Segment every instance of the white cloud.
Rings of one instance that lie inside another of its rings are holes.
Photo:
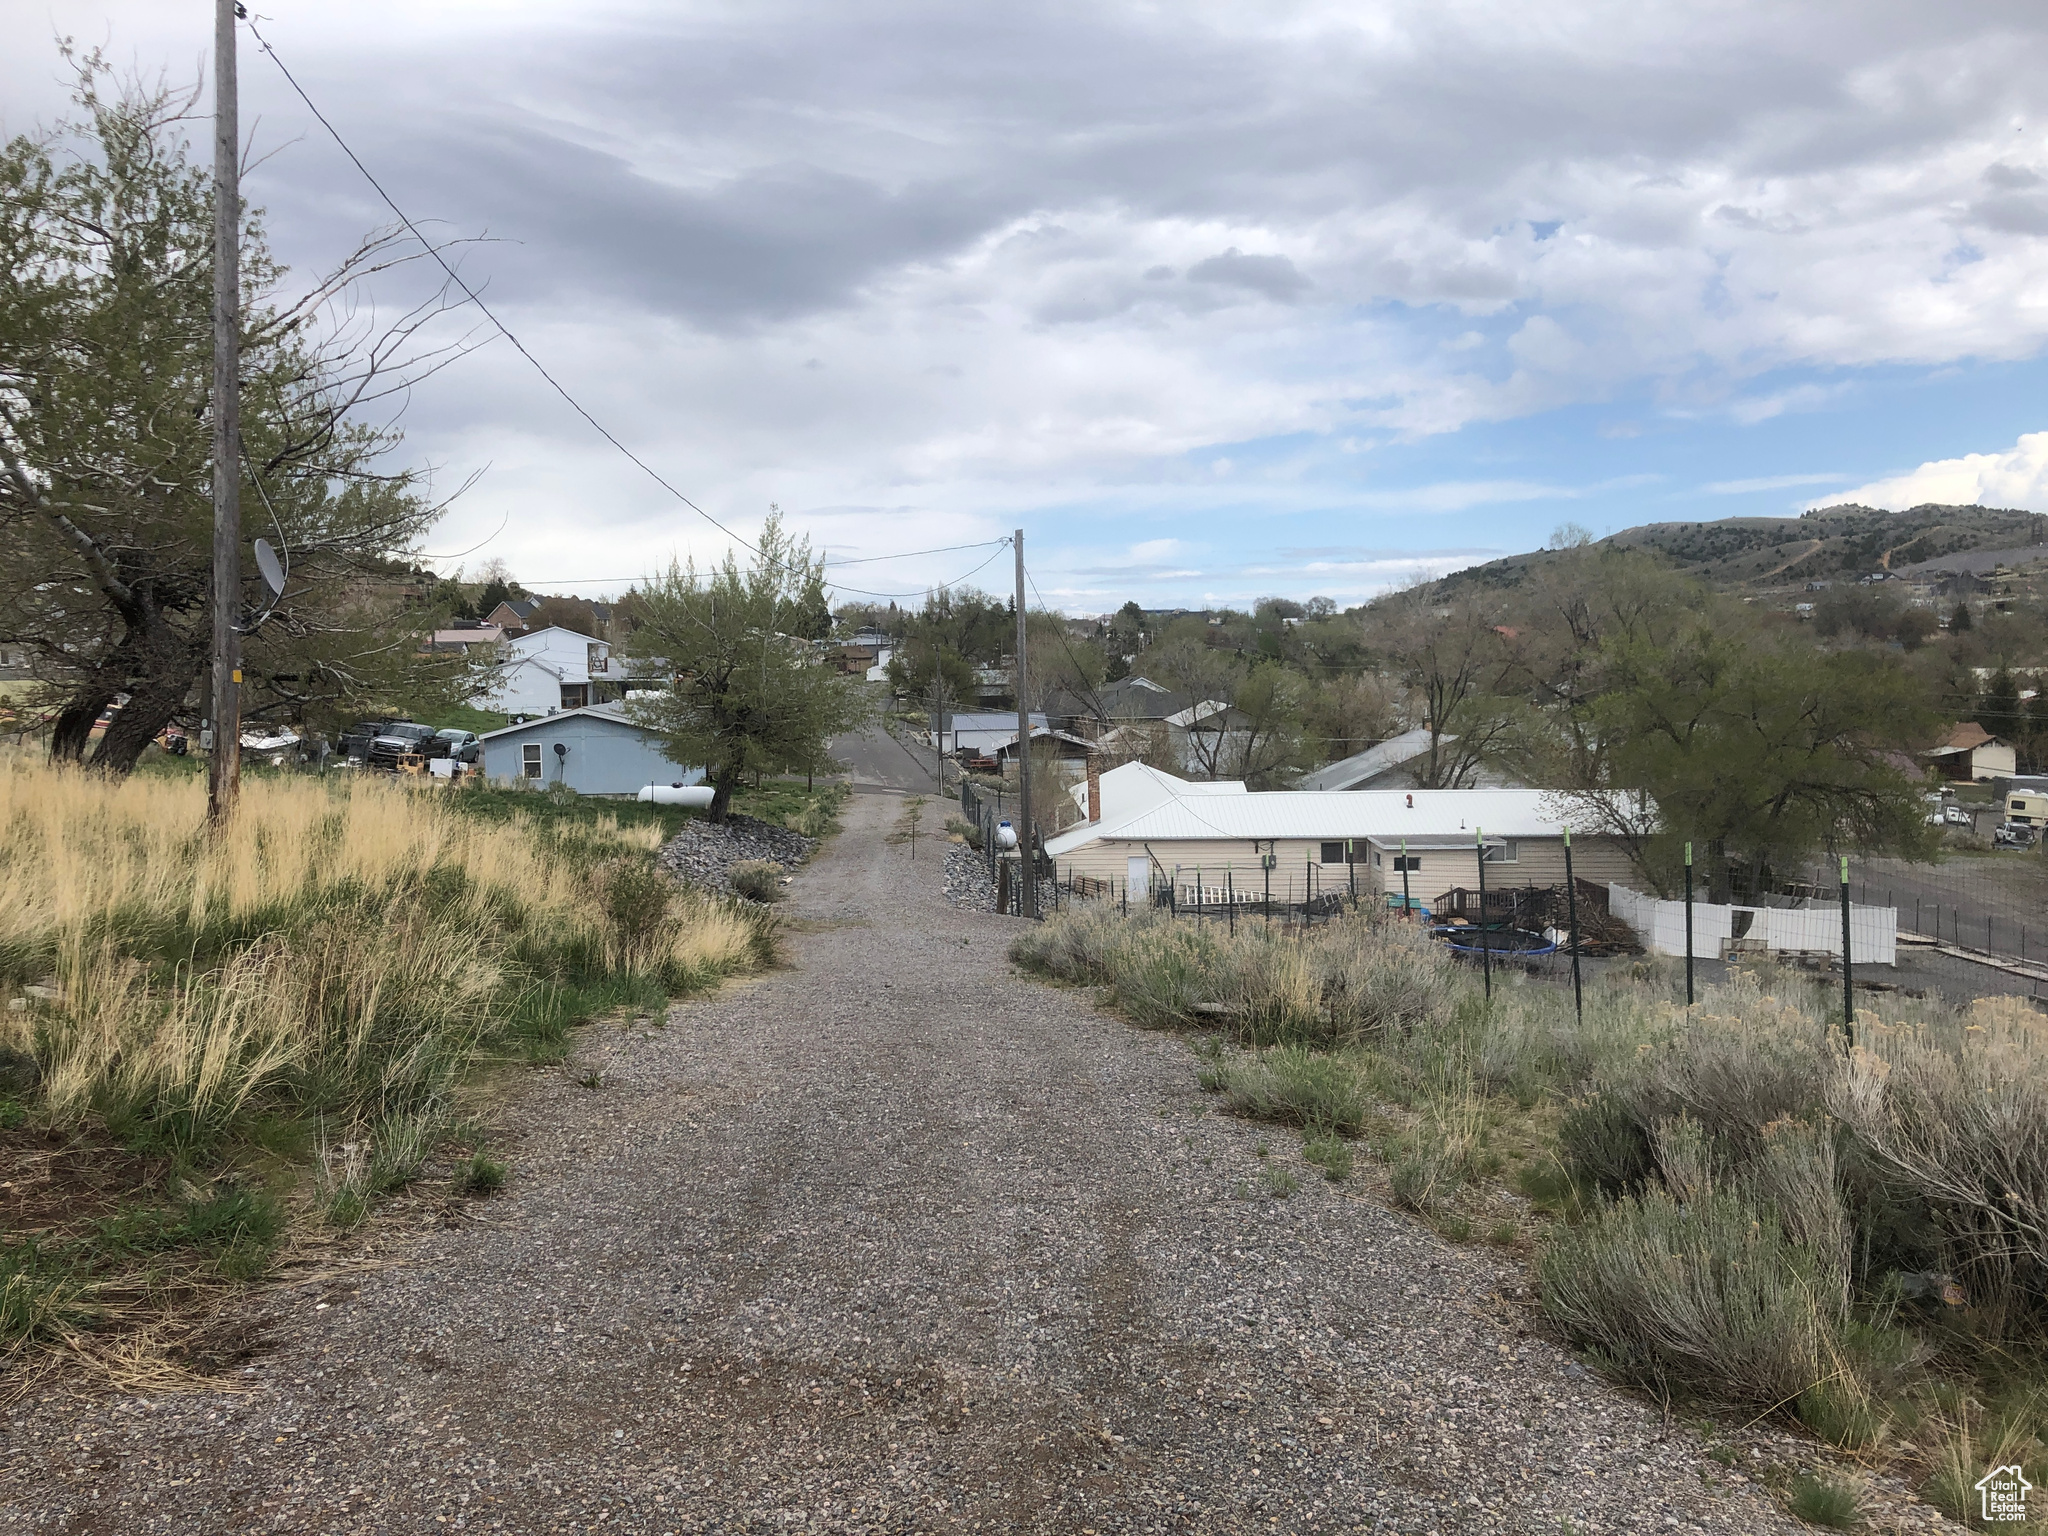
[[[2048,431],[2022,435],[2012,449],[1923,463],[1917,469],[1808,504],[1814,506],[1856,503],[1891,510],[1903,510],[1923,504],[1973,505],[2048,511]]]

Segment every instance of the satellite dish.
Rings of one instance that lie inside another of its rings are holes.
[[[258,537],[253,544],[254,557],[259,573],[275,597],[282,597],[285,585],[285,574],[276,552],[267,540]]]

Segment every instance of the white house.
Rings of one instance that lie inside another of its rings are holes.
[[[1404,884],[1416,900],[1430,901],[1451,889],[1477,886],[1482,841],[1489,885],[1558,885],[1564,874],[1563,841],[1569,807],[1548,791],[1501,788],[1456,790],[1248,791],[1242,783],[1189,781],[1131,762],[1100,776],[1095,816],[1045,842],[1046,851],[1065,871],[1142,888],[1166,885],[1211,893],[1226,885],[1242,894],[1261,889],[1270,873],[1275,898],[1285,890],[1291,899],[1340,888],[1401,893]],[[1613,839],[1588,833],[1573,836],[1574,874],[1601,883],[1625,880],[1632,872],[1623,848]],[[1077,787],[1076,801],[1087,810],[1086,787]]]
[[[493,708],[512,714],[544,714],[553,710],[585,707],[598,701],[602,692],[617,696],[627,679],[623,663],[612,658],[610,643],[554,625],[505,641],[506,660],[500,665],[489,696]]]

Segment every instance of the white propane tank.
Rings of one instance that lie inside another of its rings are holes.
[[[1009,819],[1003,819],[997,824],[996,837],[997,846],[1002,849],[1014,849],[1017,845],[1016,833]]]
[[[645,785],[638,793],[637,799],[641,802],[701,809],[709,808],[715,792],[710,785]]]

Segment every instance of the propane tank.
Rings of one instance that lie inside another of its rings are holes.
[[[996,832],[996,841],[998,848],[1006,850],[1013,849],[1017,846],[1017,836],[1014,828],[1008,818],[998,821]]]
[[[666,785],[646,785],[638,793],[637,798],[639,802],[699,809],[706,809],[711,805],[715,790],[709,785],[685,785],[678,783]]]

